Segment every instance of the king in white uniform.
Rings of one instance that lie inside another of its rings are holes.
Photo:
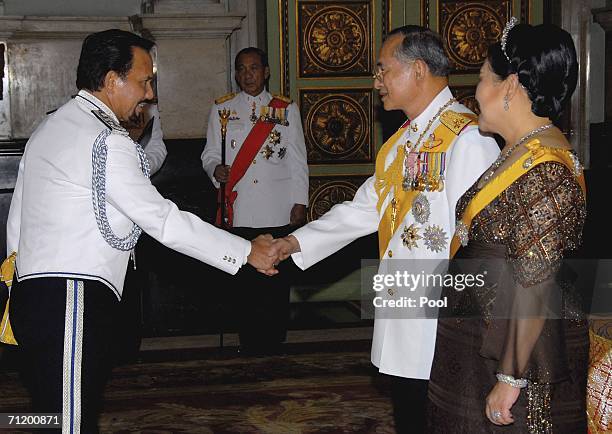
[[[456,202],[496,158],[500,150],[493,139],[481,135],[473,121],[475,115],[463,105],[455,101],[447,85],[448,63],[437,34],[417,26],[406,26],[391,33],[381,49],[375,83],[386,109],[402,109],[410,119],[383,147],[378,155],[375,174],[358,189],[353,200],[336,205],[325,215],[292,233],[287,239],[291,246],[293,260],[302,269],[309,267],[347,245],[355,239],[379,231],[381,259],[402,259],[400,266],[409,272],[420,273],[424,260],[428,260],[430,271],[449,256],[449,245],[454,229],[454,213]],[[406,379],[428,380],[434,352],[437,319],[409,318],[410,312],[401,313],[394,318],[390,311],[376,309],[371,359],[381,373],[388,374],[397,380]],[[397,432],[419,433],[424,429],[426,382],[420,382],[418,393],[393,394]],[[409,208],[402,216],[402,204],[397,199],[412,196]],[[388,273],[393,261],[381,262],[380,274]],[[384,295],[392,299],[396,294],[396,288],[385,288]],[[405,49],[413,57],[408,59],[401,49]],[[414,58],[414,53],[424,56]]]

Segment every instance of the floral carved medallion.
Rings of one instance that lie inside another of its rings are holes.
[[[510,0],[496,0],[473,2],[463,1],[441,0],[440,5],[440,26],[446,49],[455,71],[464,72],[478,70],[486,58],[489,45],[500,40],[503,28],[509,18],[512,4]]]
[[[302,89],[300,95],[300,105],[304,122],[304,129],[309,163],[323,163],[372,162],[371,132],[372,106],[372,97],[370,89],[349,89],[332,92],[325,90],[308,90]]]
[[[310,198],[308,212],[308,221],[315,220],[327,212],[336,204],[352,200],[357,190],[367,177],[357,176],[343,176],[341,177],[311,177],[310,182]]]
[[[327,2],[299,2],[298,9],[298,36],[299,72],[301,77],[315,77],[345,75],[364,76],[371,74],[371,7],[369,2],[344,2],[340,5]]]

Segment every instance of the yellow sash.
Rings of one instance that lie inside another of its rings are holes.
[[[477,215],[490,203],[504,191],[513,183],[530,170],[540,164],[551,161],[560,163],[565,165],[574,173],[574,162],[568,150],[543,146],[538,139],[534,139],[525,145],[529,151],[480,190],[470,202],[466,208],[461,219],[466,228],[470,228],[473,218]],[[461,245],[461,243],[456,233],[451,241],[450,254],[452,259]],[[586,195],[586,187],[583,173],[575,177]]]
[[[0,322],[0,342],[13,345],[18,345],[13,334],[9,319],[10,288],[12,284],[15,266],[16,252],[12,252],[10,256],[5,259],[0,268],[1,274],[0,280],[6,283],[6,284],[9,289],[9,298],[6,304],[4,313]]]
[[[410,210],[414,199],[421,192],[417,190],[404,191],[402,186],[404,171],[404,163],[405,151],[404,146],[395,147],[396,143],[405,131],[405,128],[401,128],[387,140],[377,155],[375,172],[376,174],[375,189],[378,196],[377,211],[381,211],[383,203],[393,188],[393,197],[387,206],[379,223],[378,231],[380,259],[384,257],[385,251],[391,239],[398,228],[397,222],[401,222]],[[441,115],[441,123],[426,142],[417,151],[421,152],[440,153],[446,152],[459,134],[467,126],[475,123],[475,117],[468,113],[458,113],[448,110]],[[388,155],[393,149],[397,149],[397,156],[385,171],[385,163]]]

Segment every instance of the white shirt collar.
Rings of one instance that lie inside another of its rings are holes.
[[[243,91],[241,92],[243,96],[243,97],[250,105],[253,101],[254,102],[258,105],[268,104],[270,98],[270,94],[264,89],[261,93],[256,96],[249,95],[249,94]]]
[[[443,105],[447,103],[453,96],[448,86],[443,89],[438,94],[423,111],[423,112],[410,121],[409,129],[416,134],[421,134],[431,119]],[[412,128],[416,126],[416,131]]]
[[[80,102],[84,103],[88,103],[93,109],[97,108],[103,111],[118,123],[120,122],[117,117],[113,111],[104,103],[99,99],[92,94],[85,90],[80,90],[77,95],[77,96],[81,98],[75,98]]]

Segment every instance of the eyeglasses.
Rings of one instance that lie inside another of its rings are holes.
[[[383,68],[377,68],[375,72],[372,77],[375,80],[382,82],[384,77],[384,73],[387,72],[381,69]]]
[[[384,77],[384,74],[389,71],[389,69],[385,70],[378,66],[375,72],[372,76],[373,79],[382,82]],[[404,62],[405,67],[408,68],[412,67],[412,66],[415,62],[415,60],[413,60],[408,62]]]

